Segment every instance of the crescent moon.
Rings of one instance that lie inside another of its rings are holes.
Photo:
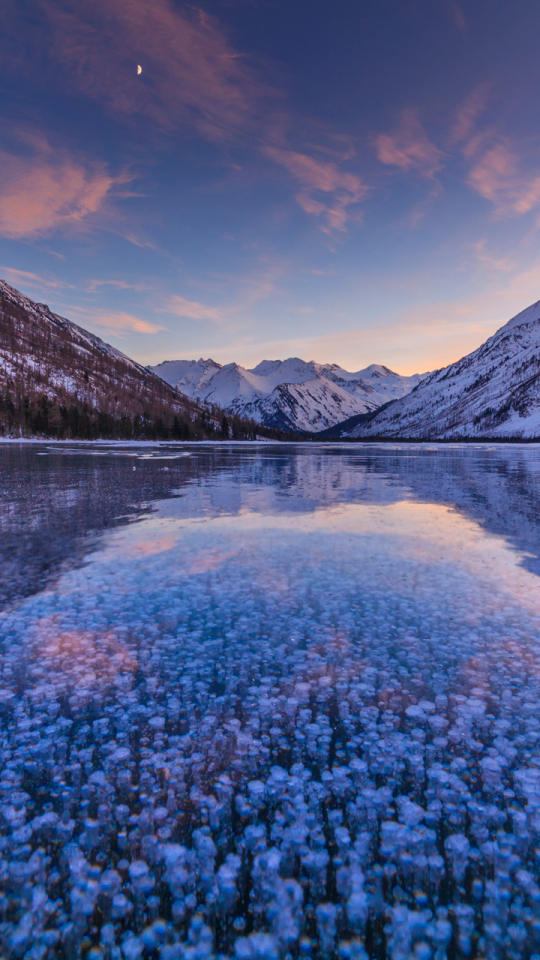
[[[137,75],[140,75],[142,72],[142,67],[139,65],[137,65]]]

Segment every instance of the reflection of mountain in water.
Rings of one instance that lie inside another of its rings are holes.
[[[163,471],[164,461],[136,459],[127,452],[96,455],[97,450],[83,453],[75,448],[62,450],[49,447],[2,445],[0,449],[0,479],[2,491],[0,501],[0,607],[40,590],[66,565],[80,561],[94,546],[94,536],[113,526],[132,521],[146,509],[148,502],[172,495],[173,488],[180,480],[175,470]],[[181,458],[181,469],[182,477],[190,472],[190,458]]]
[[[380,469],[395,482],[408,487],[415,498],[424,501],[450,504],[482,526],[487,532],[506,538],[516,549],[531,556],[524,556],[521,562],[529,571],[540,575],[540,448],[512,446],[494,449],[450,448],[438,449],[436,454],[421,448],[413,448],[404,455],[384,457],[384,465],[379,460],[371,468]]]
[[[249,508],[266,512],[309,512],[336,504],[357,502],[383,504],[408,499],[454,506],[490,533],[507,538],[518,550],[527,554],[522,562],[530,571],[540,574],[540,451],[533,447],[474,448],[469,446],[433,448],[405,446],[391,450],[387,446],[363,448],[280,447],[254,455],[230,451],[214,459],[214,466],[225,472],[219,483],[203,470],[197,480],[188,483],[174,504],[162,505],[164,513],[178,517],[232,513]]]
[[[116,525],[131,522],[158,503],[161,516],[194,517],[234,514],[244,509],[267,513],[310,512],[342,503],[390,503],[405,499],[452,504],[489,532],[506,538],[525,554],[523,565],[540,575],[540,452],[536,448],[512,447],[496,448],[448,447],[430,450],[424,447],[352,447],[276,446],[261,448],[205,447],[146,449],[53,448],[37,447],[0,446],[1,499],[0,504],[1,562],[0,605],[41,590],[65,565],[80,562],[97,543],[97,535]]]

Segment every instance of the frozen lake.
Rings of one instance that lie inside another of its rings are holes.
[[[9,958],[209,960],[214,957],[254,960],[313,958],[420,960],[467,957],[540,958],[540,447],[451,445],[163,445],[154,447],[0,444],[0,653],[0,955]]]

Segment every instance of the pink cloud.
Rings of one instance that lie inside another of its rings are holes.
[[[498,258],[491,255],[486,249],[486,240],[485,238],[472,245],[475,255],[479,262],[488,268],[495,271],[508,271],[515,269],[515,265],[509,258]]]
[[[499,143],[486,151],[469,173],[469,182],[480,195],[493,202],[497,201],[502,198],[502,194],[507,193],[509,184],[514,182],[517,170],[517,158],[505,143]]]
[[[486,109],[490,87],[490,83],[483,83],[476,87],[465,99],[460,105],[456,111],[454,123],[451,131],[450,139],[452,143],[459,143],[468,140],[475,131],[476,123],[479,117]]]
[[[451,134],[451,143],[460,144],[463,156],[470,164],[467,182],[478,194],[493,204],[499,215],[526,214],[540,205],[540,178],[525,157],[519,155],[520,147],[509,138],[501,135],[493,126],[477,130],[477,119],[486,108],[490,84],[484,83],[471,92],[456,112],[455,122]],[[500,269],[507,269],[506,265],[497,267],[498,261],[489,259],[481,247],[477,255],[481,261]]]
[[[8,282],[15,284],[25,284],[29,286],[42,288],[44,286],[50,288],[59,289],[68,287],[73,289],[73,285],[64,282],[56,279],[52,279],[44,278],[34,273],[4,266],[0,266],[0,272],[2,276],[7,278]]]
[[[523,186],[516,198],[514,204],[514,208],[516,212],[521,214],[526,213],[537,207],[540,202],[540,177],[535,177]]]
[[[519,159],[509,139],[501,139],[484,151],[469,172],[468,183],[480,195],[494,204],[499,214],[525,214],[537,207],[540,203],[540,176],[524,173]]]
[[[342,137],[332,136],[333,148],[307,146],[301,153],[287,147],[284,131],[293,123],[283,106],[281,92],[269,86],[230,41],[216,19],[196,8],[179,5],[170,0],[33,0],[42,8],[46,34],[34,40],[42,52],[39,67],[41,76],[48,70],[48,83],[66,82],[122,119],[140,123],[141,118],[151,121],[154,139],[158,128],[161,133],[178,135],[179,128],[191,128],[207,139],[222,141],[248,141],[266,144],[262,151],[290,173],[301,189],[295,198],[305,211],[318,218],[326,232],[343,231],[350,216],[349,207],[363,197],[367,190],[358,176],[341,170],[339,163],[351,156],[350,143],[344,155]],[[329,153],[329,160],[314,159],[313,151]],[[104,180],[100,186],[105,196],[110,188]],[[125,237],[135,243],[141,241],[123,231]],[[19,31],[33,28],[20,22]],[[137,64],[143,67],[137,76]]]
[[[154,334],[167,328],[160,325],[154,324],[122,311],[111,311],[106,309],[94,310],[78,307],[72,307],[69,315],[86,326],[95,326],[105,329],[109,332],[120,336],[124,333],[131,332],[150,334]]]
[[[112,332],[133,332],[153,334],[165,329],[163,326],[150,323],[125,312],[105,311],[92,312],[92,316],[95,324]]]
[[[431,179],[434,175],[443,165],[443,153],[429,139],[421,123],[415,110],[411,109],[402,112],[400,126],[390,134],[381,134],[376,137],[375,144],[378,158],[382,164],[397,167],[405,171],[414,170]]]
[[[146,116],[165,130],[176,130],[179,122],[187,122],[212,139],[228,138],[253,123],[257,115],[256,104],[264,91],[254,72],[233,48],[212,17],[197,9],[180,9],[168,0],[66,0],[61,4],[46,1],[42,5],[52,29],[51,57],[55,72],[59,63],[68,68],[71,79],[84,94],[107,105],[113,112],[127,117]],[[142,74],[137,76],[137,63],[142,67]]]
[[[203,320],[207,319],[219,323],[223,321],[224,317],[223,311],[216,308],[207,306],[197,301],[190,301],[179,295],[174,295],[169,298],[164,308],[165,312],[172,313],[181,317],[185,317],[196,320]]]
[[[454,24],[458,30],[462,33],[466,33],[467,29],[467,23],[461,7],[456,3],[451,5],[451,13]]]
[[[85,163],[50,147],[42,141],[32,141],[36,148],[30,155],[18,156],[0,149],[0,166],[2,173],[0,184],[0,235],[12,239],[33,238],[52,233],[59,229],[80,225],[103,209],[114,188],[128,179],[125,175],[113,177],[102,163]]]
[[[348,207],[359,202],[366,196],[368,189],[359,176],[342,170],[337,163],[317,160],[306,154],[280,147],[268,145],[262,149],[265,155],[287,170],[301,186],[301,190],[296,196],[297,201],[305,212],[325,219],[325,225],[321,228],[327,232],[334,230],[344,231],[348,217]]]
[[[112,334],[119,336],[129,332],[149,334],[154,334],[167,328],[161,325],[149,322],[127,312],[110,310],[105,308],[97,309],[64,303],[62,307],[63,314],[67,316],[87,329],[102,328]]]

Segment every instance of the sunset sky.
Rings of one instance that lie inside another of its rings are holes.
[[[1,17],[0,82],[2,129],[0,148],[0,277],[145,363],[202,356],[247,365],[293,355],[357,369],[376,361],[406,374],[446,365],[475,348],[511,316],[540,298],[540,13],[538,0],[247,0],[204,0],[199,6],[170,0],[3,0]]]

